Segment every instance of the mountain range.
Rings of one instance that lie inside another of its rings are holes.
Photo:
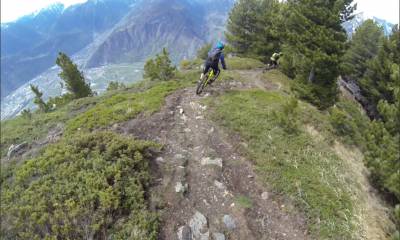
[[[362,12],[355,15],[354,18],[342,24],[343,27],[346,31],[349,37],[351,37],[354,32],[355,34],[356,29],[367,19],[371,19],[380,26],[383,30],[385,35],[390,35],[394,26],[395,25],[385,20],[380,18],[367,16],[365,13]]]
[[[2,24],[1,29],[2,38],[1,48],[2,52],[1,61],[2,65],[1,80],[2,92],[1,115],[2,119],[13,116],[25,108],[33,107],[32,100],[33,96],[29,89],[29,84],[33,83],[43,89],[45,99],[60,94],[61,90],[59,85],[58,68],[54,65],[57,54],[61,51],[70,55],[83,71],[86,77],[90,82],[93,89],[99,92],[104,91],[110,80],[130,83],[141,78],[144,61],[148,58],[160,52],[164,47],[168,49],[174,62],[193,57],[196,53],[197,49],[206,43],[218,39],[223,38],[226,20],[235,0],[221,0],[216,3],[210,0],[90,0],[89,1],[66,8],[61,4],[56,4],[11,23]]]
[[[54,66],[58,52],[62,51],[70,55],[84,73],[92,88],[98,92],[104,91],[110,81],[117,81],[125,83],[131,83],[141,79],[143,67],[145,60],[161,51],[164,47],[168,49],[174,63],[193,57],[200,46],[217,39],[223,39],[226,20],[235,0],[221,0],[217,1],[207,0],[88,0],[87,2],[70,6],[66,8],[61,4],[55,4],[35,13],[21,18],[14,22],[1,24],[1,40],[1,119],[9,118],[16,115],[23,109],[35,107],[32,101],[33,95],[29,89],[30,84],[37,85],[44,93],[44,98],[60,95],[63,91],[60,86],[59,71],[58,67]],[[361,12],[355,16],[352,20],[343,24],[349,36],[368,18]],[[384,20],[373,18],[378,24],[382,26],[386,34],[390,34],[393,25]]]

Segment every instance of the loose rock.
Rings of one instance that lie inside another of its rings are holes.
[[[186,226],[183,226],[179,228],[177,233],[178,237],[179,240],[192,240],[192,235],[190,227],[189,227],[185,225]]]
[[[175,189],[176,193],[185,193],[187,191],[188,185],[187,183],[183,184],[181,183],[183,182],[177,182],[175,186]]]
[[[225,240],[225,235],[221,233],[213,233],[213,239],[216,240]]]
[[[261,198],[264,200],[266,200],[270,197],[269,196],[268,192],[264,192],[261,194]]]
[[[201,165],[216,165],[222,168],[222,159],[220,158],[212,159],[208,157],[204,158],[202,158],[201,161]]]
[[[202,235],[203,236],[205,237],[209,235],[209,232],[207,231],[208,227],[208,223],[206,217],[201,213],[197,211],[196,212],[192,218],[189,223],[190,229],[191,227],[192,234],[195,239],[199,238],[203,239]]]
[[[223,220],[224,223],[226,227],[230,230],[232,230],[236,228],[236,224],[234,219],[229,215],[224,215]]]
[[[23,143],[16,145],[12,144],[9,148],[7,153],[7,157],[8,159],[12,158],[15,154],[27,146],[27,142],[23,142]]]
[[[214,184],[218,189],[222,190],[226,190],[226,188],[224,184],[223,183],[216,180],[215,179]]]

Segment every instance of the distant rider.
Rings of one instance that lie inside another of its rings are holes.
[[[276,52],[271,56],[270,60],[270,64],[269,65],[274,68],[278,66],[278,61],[283,54],[281,52],[277,53]]]
[[[214,71],[215,77],[211,80],[209,84],[211,84],[218,76],[220,72],[219,66],[219,62],[221,62],[222,66],[223,69],[226,70],[226,65],[224,57],[223,50],[225,46],[221,41],[219,41],[214,48],[209,51],[208,56],[205,62],[205,67],[200,79],[203,79],[204,76],[209,70],[211,67]]]

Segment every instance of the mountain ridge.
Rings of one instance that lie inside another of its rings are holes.
[[[132,83],[141,77],[141,69],[146,59],[160,52],[164,46],[168,49],[175,63],[193,57],[199,47],[206,43],[223,37],[225,23],[230,8],[233,4],[234,0],[224,0],[218,5],[221,9],[212,8],[209,1],[174,0],[174,2],[162,0],[149,1],[119,0],[130,6],[130,10],[109,28],[99,33],[85,34],[88,44],[77,51],[71,56],[92,83],[96,85],[99,69],[109,69],[107,65],[115,66],[119,70],[123,66],[132,65],[132,70],[137,76],[132,77]],[[50,55],[35,55],[36,59],[30,58],[26,60],[39,62],[41,56],[44,60],[43,65],[51,63],[49,67],[27,83],[23,83],[19,88],[3,99],[2,103],[2,119],[11,117],[28,107],[34,107],[28,87],[30,83],[38,84],[44,91],[45,98],[56,96],[60,92],[57,73],[53,69],[57,51],[52,50]],[[114,77],[112,81],[119,81],[127,83],[123,78],[126,71],[118,77]],[[104,84],[100,83],[101,87],[93,86],[94,90],[101,92],[105,90]],[[83,7],[79,5],[69,7],[68,9]],[[73,42],[77,39],[64,40],[68,42]],[[159,21],[166,18],[170,21]],[[47,86],[51,86],[47,92]],[[145,34],[148,29],[149,33]]]

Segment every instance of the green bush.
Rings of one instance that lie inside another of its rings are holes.
[[[330,122],[335,132],[335,134],[345,139],[346,143],[353,143],[355,135],[356,135],[357,131],[357,127],[350,117],[343,111],[342,111],[336,107],[333,107],[330,112]]]
[[[145,193],[150,179],[148,161],[151,156],[151,149],[158,146],[152,143],[121,137],[110,132],[99,132],[92,134],[78,135],[50,146],[38,157],[27,161],[21,166],[17,168],[14,175],[2,183],[1,189],[2,201],[1,209],[2,215],[1,236],[6,239],[144,239],[157,239],[157,217],[146,209]]]
[[[125,89],[126,87],[126,85],[122,83],[120,83],[116,81],[111,81],[108,86],[107,89],[107,91],[112,91],[121,89]]]
[[[293,133],[297,131],[299,126],[298,102],[296,98],[292,97],[282,105],[282,109],[273,112],[274,117],[279,124],[289,133]]]
[[[151,80],[158,80],[165,81],[173,79],[176,73],[176,67],[172,65],[172,63],[169,57],[169,55],[166,49],[164,48],[161,54],[157,54],[155,58],[154,59],[150,59],[145,63],[144,70],[144,78],[148,78]]]
[[[393,136],[387,131],[382,122],[378,121],[373,121],[366,134],[367,150],[365,154],[365,159],[367,167],[370,169],[372,178],[373,180],[382,190],[391,192],[396,197],[399,202],[400,200],[400,190],[399,186],[400,180],[400,152],[399,147],[400,137],[399,135]]]
[[[22,118],[30,120],[32,117],[32,113],[30,109],[25,109],[21,112],[21,116]]]
[[[66,94],[64,94],[64,95],[52,98],[49,99],[47,103],[53,110],[64,106],[71,102],[73,99],[74,101],[74,96],[72,94],[68,93]]]

